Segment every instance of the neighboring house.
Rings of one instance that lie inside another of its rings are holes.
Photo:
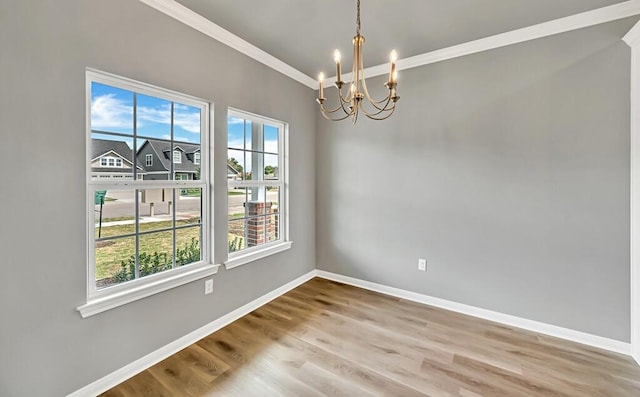
[[[137,161],[145,170],[144,180],[165,180],[169,179],[172,161],[176,180],[194,180],[200,169],[200,162],[201,156],[199,144],[180,143],[176,143],[172,151],[170,142],[163,141],[159,140],[147,139],[138,150],[137,157]]]
[[[227,179],[230,180],[241,180],[242,178],[240,171],[234,168],[231,164],[227,163]]]
[[[132,149],[123,141],[117,141],[101,139],[92,139],[92,153],[91,168],[92,178],[107,179],[119,178],[126,179],[133,179]],[[143,170],[138,166],[138,172]]]

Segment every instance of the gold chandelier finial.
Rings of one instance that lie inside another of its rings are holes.
[[[381,100],[376,101],[369,95],[364,74],[363,48],[365,39],[360,33],[361,28],[360,11],[360,0],[357,0],[356,35],[353,39],[354,50],[353,55],[352,80],[349,84],[347,95],[343,95],[342,88],[346,83],[341,80],[341,55],[337,48],[334,52],[334,60],[336,64],[336,80],[334,84],[338,90],[337,95],[340,105],[334,109],[326,109],[323,103],[327,100],[324,96],[324,73],[319,74],[319,92],[317,100],[322,114],[327,120],[338,121],[351,117],[354,124],[357,120],[360,111],[373,120],[384,120],[392,115],[399,97],[396,93],[397,81],[397,72],[396,68],[397,52],[393,49],[390,55],[390,62],[391,66],[388,80],[384,85],[388,91],[387,96]],[[366,111],[364,103],[366,98],[370,108]],[[339,112],[334,119],[331,114]]]

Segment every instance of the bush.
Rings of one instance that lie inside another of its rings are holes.
[[[228,243],[228,252],[230,253],[238,251],[242,249],[242,244],[243,238],[238,236],[236,236],[233,240],[229,240]]]
[[[172,268],[172,258],[166,253],[161,253],[155,252],[152,254],[141,252],[138,259],[139,269],[141,277],[161,272]],[[193,237],[190,243],[186,244],[183,248],[176,248],[176,265],[181,266],[201,260],[200,259],[200,252],[199,241]],[[121,261],[121,269],[114,275],[113,280],[117,283],[133,280],[135,277],[135,255],[132,255],[126,260]]]
[[[192,238],[190,243],[189,243],[183,248],[176,248],[176,266],[182,266],[191,263],[199,261],[201,259],[200,254],[199,240]]]

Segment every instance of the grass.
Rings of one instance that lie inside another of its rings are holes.
[[[239,213],[237,213],[229,214],[228,218],[231,220],[236,219],[241,219],[245,217],[245,213],[243,212]]]
[[[135,218],[132,216],[124,216],[120,217],[104,218],[102,220],[103,223],[119,221],[133,220]],[[97,220],[98,222],[99,220],[99,215],[96,216]]]
[[[241,195],[245,195],[245,192],[243,191],[228,191],[228,196],[234,196]]]
[[[181,196],[192,197],[200,197],[201,195],[201,191],[198,187],[198,189],[182,189],[181,192]]]
[[[96,280],[111,277],[121,269],[121,262],[127,260],[130,256],[135,254],[135,236],[96,242],[95,258],[96,264]],[[167,253],[168,257],[172,257],[173,241],[173,232],[169,230],[140,236],[139,243],[140,252],[145,252],[151,254],[155,252],[162,253]],[[196,226],[189,228],[176,230],[176,245],[180,249],[190,243],[192,238],[200,239],[200,226]],[[116,236],[135,232],[134,225],[107,226],[102,228],[102,237]],[[171,227],[171,221],[140,224],[140,231],[148,231]],[[190,224],[198,224],[199,218],[192,218],[187,220],[181,220],[177,222],[178,226]]]

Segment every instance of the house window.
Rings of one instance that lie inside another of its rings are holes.
[[[178,150],[174,150],[173,153],[173,163],[176,164],[180,164],[182,163],[181,159],[182,160],[181,152]]]
[[[145,165],[148,166],[153,166],[153,155],[151,154],[146,154],[145,159]]]
[[[285,170],[287,125],[281,122],[235,110],[229,110],[227,121],[228,125],[228,168],[238,172],[239,178],[228,178],[228,249],[229,259],[225,264],[228,269],[288,248],[292,245],[287,236],[287,199],[288,184]]]
[[[197,152],[195,153],[194,154],[194,164],[196,165],[200,165],[200,159],[201,161],[200,154],[201,153]]]
[[[100,165],[103,167],[107,167],[114,168],[119,167],[119,168],[123,167],[123,162],[121,158],[110,157],[106,156],[108,157],[104,157],[100,158]]]
[[[119,173],[117,178],[106,178],[100,168],[87,168],[88,210],[88,272],[87,303],[77,309],[85,317],[215,273],[218,266],[211,264],[210,181],[211,170],[204,166],[194,179],[180,180],[167,177],[176,174],[172,162],[166,162],[167,172],[152,181],[145,180],[144,166],[153,162],[152,155],[144,153],[151,147],[146,142],[162,143],[173,153],[176,146],[188,144],[197,148],[208,147],[210,110],[207,101],[109,74],[90,70],[87,74],[88,104],[87,145],[93,159],[93,147],[120,153],[128,152],[132,164]],[[124,159],[106,157],[107,166],[122,167]],[[211,164],[206,150],[202,158],[203,165]]]

